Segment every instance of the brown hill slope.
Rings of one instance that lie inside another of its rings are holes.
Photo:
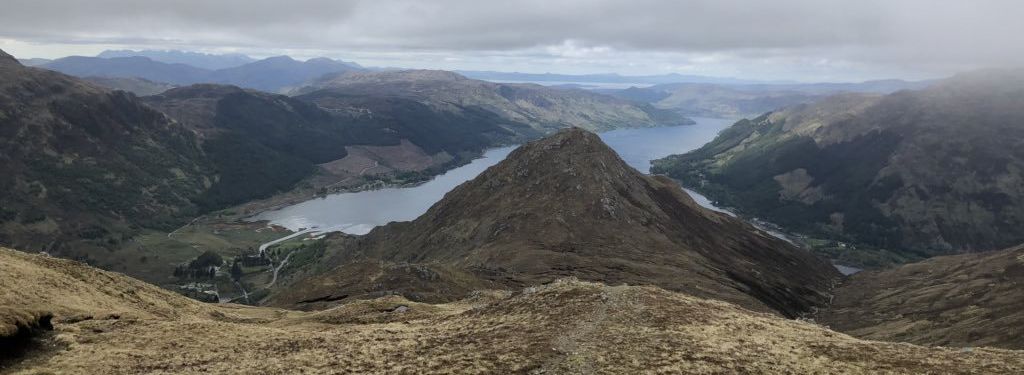
[[[78,315],[103,316],[111,314],[141,318],[173,318],[210,311],[209,306],[175,293],[115,272],[104,271],[78,262],[43,255],[31,254],[0,247],[0,302],[0,306],[28,308],[48,311],[60,319]]]
[[[755,313],[727,303],[696,298],[651,287],[613,287],[567,279],[517,292],[483,292],[468,300],[440,305],[425,305],[393,297],[354,302],[329,310],[311,313],[222,305],[202,305],[128,278],[72,262],[0,249],[0,264],[7,268],[0,275],[0,305],[29,301],[58,311],[53,333],[44,334],[24,357],[0,362],[0,373],[314,373],[594,373],[666,372],[671,373],[903,373],[1012,374],[1024,371],[1024,353],[1017,351],[980,348],[970,351],[858,340],[809,323],[782,319],[772,314]],[[117,319],[95,314],[92,319],[65,319],[68,313],[120,313]],[[14,294],[27,287],[36,294]],[[176,313],[166,314],[169,305]]]
[[[417,300],[438,301],[458,299],[473,289],[522,287],[569,276],[615,284],[652,284],[702,297],[726,300],[758,311],[775,311],[793,317],[826,300],[825,295],[837,273],[828,263],[733,218],[700,208],[671,180],[646,176],[629,167],[598,136],[580,129],[571,129],[523,146],[473,180],[455,188],[423,215],[412,222],[393,223],[376,229],[364,237],[334,239],[318,273],[281,290],[272,300],[279,305],[338,300],[348,296],[369,296],[396,292]]]
[[[888,270],[857,273],[834,290],[835,298],[831,306],[818,314],[816,319],[834,329],[860,337],[877,340],[902,341],[925,345],[984,346],[1024,349],[1024,245],[998,252],[938,257]]]

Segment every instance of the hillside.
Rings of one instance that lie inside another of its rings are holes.
[[[208,195],[211,207],[242,203],[288,189],[304,178],[314,191],[321,187],[360,183],[360,171],[371,170],[380,177],[401,174],[421,174],[428,177],[478,156],[485,148],[512,142],[516,135],[500,127],[502,120],[489,113],[474,111],[455,113],[434,110],[415,101],[394,98],[348,97],[348,103],[359,108],[344,112],[325,110],[305,97],[295,98],[223,85],[199,84],[175,89],[142,99],[149,105],[167,114],[198,134],[204,151],[222,174]]]
[[[544,283],[567,275],[614,284],[651,284],[701,297],[725,300],[758,311],[771,311],[793,318],[828,300],[826,294],[837,272],[830,264],[733,218],[701,208],[674,183],[666,179],[646,176],[629,167],[595,135],[575,127],[520,147],[500,163],[452,191],[415,221],[386,224],[361,237],[339,236],[328,242],[325,255],[305,277],[297,277],[270,297],[272,304],[308,308],[340,300],[396,293],[420,301],[449,301],[459,299],[476,289],[513,288]]]
[[[469,299],[441,305],[427,305],[392,297],[354,302],[326,311],[307,313],[229,305],[203,305],[116,274],[96,270],[77,263],[0,249],[0,305],[44,306],[54,313],[53,333],[37,333],[36,339],[18,345],[27,352],[15,359],[0,359],[0,371],[15,373],[313,373],[357,372],[444,373],[494,372],[515,373],[632,373],[643,371],[698,373],[885,373],[1013,374],[1024,370],[1024,356],[1018,351],[978,348],[966,352],[957,348],[932,348],[858,340],[812,324],[749,311],[726,303],[697,298],[652,287],[612,286],[568,280],[514,292],[481,292]],[[19,292],[27,288],[37,293]]]
[[[175,318],[213,311],[213,307],[118,273],[104,271],[73,261],[36,254],[32,254],[0,247],[0,306],[34,309],[49,312],[58,322],[82,316],[100,317],[112,314],[121,315],[125,318]]]
[[[343,99],[348,96],[360,96],[398,98],[416,101],[436,110],[454,113],[485,111],[505,121],[504,128],[529,137],[550,133],[558,129],[574,126],[594,131],[602,131],[625,127],[642,127],[689,124],[693,122],[676,114],[649,106],[581,90],[564,90],[529,84],[502,84],[469,79],[452,72],[424,70],[385,72],[356,72],[326,76],[292,92],[309,98],[325,108],[344,109],[351,106]]]
[[[384,131],[377,124],[345,121],[334,117],[314,105],[285,96],[221,85],[200,84],[169,90],[159,95],[143,98],[147,104],[167,114],[197,134],[204,152],[218,172],[218,178],[201,199],[200,205],[208,210],[246,202],[291,189],[297,182],[318,172],[318,165],[347,157],[346,146],[359,145],[399,145],[400,137]]]
[[[1024,337],[1021,330],[1024,324],[1024,245],[1009,249],[988,253],[937,257],[887,270],[863,272],[854,275],[833,291],[835,297],[830,307],[816,315],[816,321],[837,330],[865,339],[909,342],[922,345],[962,346],[985,346],[1015,349],[1024,349]]]
[[[0,171],[6,177],[0,180],[0,243],[35,251],[44,250],[64,256],[84,259],[92,252],[118,245],[142,227],[169,228],[196,215],[198,209],[192,202],[212,184],[212,166],[204,156],[196,138],[189,130],[142,103],[133,95],[119,91],[109,91],[80,80],[46,70],[24,67],[8,55],[0,53]]]
[[[723,203],[813,237],[851,243],[861,251],[849,252],[846,245],[827,249],[845,262],[870,266],[952,252],[997,249],[1024,242],[1024,143],[1024,71],[983,71],[957,76],[920,91],[903,91],[888,95],[840,95],[814,104],[791,107],[750,120],[739,121],[707,146],[687,154],[669,157],[655,162],[655,172],[667,174]],[[891,252],[871,251],[884,248]]]

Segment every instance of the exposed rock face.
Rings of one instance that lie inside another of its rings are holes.
[[[897,261],[959,251],[994,250],[1024,242],[1024,94],[1024,71],[980,71],[955,77],[919,91],[903,91],[884,96],[870,95],[840,95],[812,104],[788,108],[750,120],[741,120],[702,149],[660,160],[654,166],[655,173],[665,173],[723,203],[805,234],[896,252]]]
[[[843,283],[834,291],[835,297],[830,307],[820,312],[815,319],[836,330],[867,339],[908,342],[924,345],[955,346],[989,346],[1024,350],[1024,268],[1024,245],[996,252],[937,257],[888,270],[857,273]]]
[[[289,304],[340,295],[362,296],[398,292],[415,299],[431,301],[458,299],[470,290],[485,287],[505,288],[544,283],[567,275],[614,284],[650,284],[703,297],[727,300],[758,311],[771,311],[794,317],[825,301],[830,281],[838,275],[828,263],[735,219],[701,208],[674,183],[665,178],[644,176],[627,165],[595,135],[580,129],[570,129],[520,147],[502,162],[449,193],[422,216],[411,222],[389,224],[359,238],[343,238],[331,242],[336,254],[324,261],[321,272],[301,281],[274,297],[277,304]]]

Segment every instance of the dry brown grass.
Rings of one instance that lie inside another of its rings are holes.
[[[165,308],[149,300],[117,303],[117,299],[141,295],[155,297],[164,293],[146,284],[76,264],[0,250],[0,264],[26,275],[19,285],[52,288],[57,274],[80,275],[60,282],[83,297],[68,300],[72,308],[62,306],[66,293],[43,294],[33,301],[60,311],[103,311],[113,307],[130,317],[57,323],[54,338],[64,350],[30,357],[9,370],[16,373],[251,373],[270,374],[303,373],[850,373],[1019,373],[1024,371],[1024,352],[981,348],[971,351],[859,340],[815,325],[750,311],[728,303],[701,299],[653,287],[615,286],[566,280],[513,293],[483,293],[459,302],[435,305],[416,303],[392,296],[374,300],[356,301],[333,309],[311,313],[182,302],[178,314],[155,314]],[[111,290],[91,278],[115,277],[122,288]],[[0,283],[1,302],[9,303],[10,287]],[[29,271],[25,268],[48,268],[56,265],[64,268]],[[103,306],[87,306],[91,297]],[[22,265],[10,268],[12,258]]]
[[[835,297],[831,306],[819,312],[816,320],[837,330],[865,339],[910,342],[923,345],[968,346],[987,346],[1011,349],[1024,349],[1024,264],[1024,245],[1013,248],[994,252],[937,257],[887,270],[863,272],[850,277],[834,290]]]

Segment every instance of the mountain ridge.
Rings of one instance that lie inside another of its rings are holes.
[[[240,53],[219,54],[211,54],[196,52],[173,50],[105,50],[95,56],[101,58],[108,58],[137,56],[146,57],[156,61],[167,63],[182,63],[200,68],[213,70],[233,67],[242,65],[256,61],[255,59]]]
[[[758,311],[772,311],[787,316],[796,316],[827,300],[826,294],[832,279],[839,275],[830,264],[731,217],[702,209],[670,180],[645,176],[628,166],[594,134],[575,127],[526,144],[476,178],[457,187],[416,220],[379,226],[363,237],[341,237],[328,244],[329,252],[314,273],[292,282],[306,286],[303,290],[282,289],[270,298],[274,305],[304,305],[302,301],[331,300],[343,295],[370,296],[386,291],[397,292],[416,300],[449,301],[476,287],[511,287],[543,283],[564,275],[612,283],[651,284],[708,298],[724,299]],[[387,276],[370,277],[376,271]]]
[[[286,56],[277,56],[251,62],[241,65],[216,69],[207,69],[181,63],[161,62],[145,56],[129,55],[130,56],[105,58],[99,57],[72,56],[54,60],[39,66],[45,68],[80,77],[93,76],[131,78],[139,78],[178,85],[188,85],[202,83],[231,84],[271,92],[278,92],[303,83],[328,73],[363,69],[354,64],[323,58],[298,61]]]

